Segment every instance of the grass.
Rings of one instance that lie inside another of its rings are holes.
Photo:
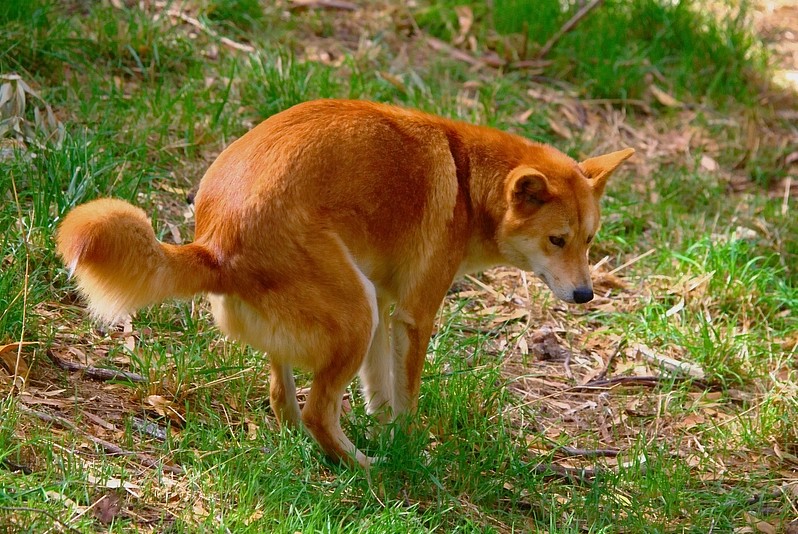
[[[52,248],[58,218],[78,203],[106,194],[129,199],[151,213],[160,238],[189,240],[193,223],[183,200],[219,151],[258,121],[296,103],[318,97],[352,97],[394,102],[511,130],[555,144],[577,157],[630,142],[602,124],[615,121],[664,143],[687,127],[720,144],[711,154],[728,170],[744,151],[730,128],[713,125],[716,117],[749,125],[750,97],[732,106],[717,95],[754,90],[745,77],[759,68],[756,48],[723,21],[707,36],[685,6],[660,4],[654,15],[674,26],[660,35],[661,52],[677,32],[693,51],[666,56],[630,37],[628,69],[701,73],[711,59],[699,53],[710,39],[728,38],[725,84],[701,85],[702,115],[688,118],[672,110],[653,116],[586,105],[587,127],[565,124],[574,133],[566,138],[550,125],[574,105],[568,94],[637,98],[641,81],[596,85],[616,64],[561,75],[576,84],[563,93],[532,81],[523,71],[476,71],[446,57],[432,57],[419,36],[403,38],[403,11],[295,12],[285,21],[284,8],[252,2],[198,1],[183,6],[207,28],[256,47],[252,55],[231,50],[208,32],[153,11],[96,4],[12,0],[0,10],[0,75],[16,71],[53,108],[65,134],[59,140],[28,104],[18,117],[32,128],[0,143],[0,347],[25,340],[19,356],[32,370],[24,383],[9,376],[8,361],[16,361],[18,347],[0,348],[0,531],[304,532],[728,532],[760,521],[781,529],[794,518],[798,444],[795,359],[798,325],[798,230],[793,205],[765,188],[786,172],[767,154],[785,149],[764,139],[758,159],[746,162],[753,186],[745,193],[730,193],[726,174],[705,170],[682,151],[660,154],[617,175],[604,201],[604,225],[593,251],[597,289],[610,296],[583,308],[563,306],[538,284],[507,268],[457,283],[444,304],[430,348],[416,428],[401,423],[375,434],[354,386],[345,427],[358,445],[387,460],[367,474],[331,465],[305,435],[278,430],[268,405],[268,358],[221,338],[202,299],[144,309],[132,320],[132,332],[98,330],[89,320]],[[631,386],[596,392],[572,389],[607,367],[609,377],[659,374],[659,369],[628,348],[640,343],[704,369],[705,382],[665,378],[651,387]],[[494,29],[512,33],[525,3],[495,2],[495,13],[473,4],[478,45],[489,43]],[[46,354],[135,371],[145,382],[99,382],[56,368]],[[421,27],[442,37],[458,28],[444,4],[411,12]],[[183,475],[144,467],[139,459],[108,454],[92,436],[184,469]],[[570,458],[563,447],[618,448],[619,458]],[[330,40],[360,26],[379,29],[342,52]],[[619,3],[610,2],[580,29],[625,19]],[[592,477],[560,477],[538,465],[601,469]],[[582,34],[575,30],[552,54],[554,74]],[[328,47],[339,60],[310,61],[307,46]],[[566,14],[550,12],[538,33],[549,36]],[[695,80],[674,76],[672,90],[677,97]],[[562,361],[546,351],[570,349],[570,378]],[[32,410],[70,420],[76,427],[41,420]],[[609,32],[606,44],[621,50],[628,42]],[[755,122],[778,128],[778,118]],[[634,10],[655,5],[636,0]]]
[[[550,61],[544,74],[552,80],[563,80],[578,84],[582,93],[593,98],[634,100],[651,98],[650,88],[653,84],[689,102],[709,101],[716,105],[725,105],[736,100],[754,105],[761,89],[761,77],[766,63],[764,54],[748,27],[749,3],[735,3],[736,10],[726,6],[721,17],[699,2],[667,2],[656,0],[613,0],[605,2],[582,19],[576,30],[562,35],[545,59]],[[511,60],[533,58],[543,47],[578,10],[581,4],[556,0],[497,0],[491,9],[487,4],[472,6],[473,18],[483,21],[484,42],[501,56]],[[431,2],[419,11],[419,25],[448,40],[456,37],[461,29],[455,7],[463,3],[454,0]]]

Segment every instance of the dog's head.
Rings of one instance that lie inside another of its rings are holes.
[[[634,153],[634,149],[627,149],[588,159],[578,163],[549,147],[540,147],[540,152],[534,156],[534,163],[517,165],[506,177],[504,192],[508,206],[499,229],[498,238],[500,251],[510,264],[538,275],[559,299],[572,303],[584,303],[593,299],[593,291],[588,262],[588,250],[600,224],[599,200],[603,194],[607,180],[616,168]]]

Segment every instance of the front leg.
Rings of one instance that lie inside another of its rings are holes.
[[[407,413],[415,412],[418,402],[421,378],[431,335],[438,309],[451,283],[452,277],[446,271],[435,277],[426,279],[423,285],[398,301],[392,317],[392,331],[394,362],[394,417]]]

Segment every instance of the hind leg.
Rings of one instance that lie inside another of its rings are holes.
[[[271,387],[270,395],[276,413],[281,422],[294,423],[299,419],[329,457],[346,463],[367,466],[371,460],[360,452],[344,434],[340,426],[341,404],[344,392],[358,371],[371,344],[378,321],[378,309],[375,287],[360,270],[341,241],[331,232],[304,237],[302,252],[305,257],[291,265],[291,271],[282,276],[280,286],[257,295],[249,293],[247,301],[237,296],[213,297],[214,314],[220,327],[230,336],[244,341],[272,356]],[[299,417],[291,368],[295,366],[310,370],[314,375],[308,399]]]
[[[295,428],[301,428],[301,414],[298,402],[296,396],[296,390],[292,366],[278,362],[273,359],[271,362],[270,377],[270,399],[271,405],[280,425],[284,427]]]
[[[280,348],[276,342],[280,340],[265,310],[236,296],[208,294],[216,324],[231,338],[244,342],[263,352],[271,352],[275,348]],[[301,427],[301,413],[296,397],[296,389],[291,362],[277,354],[270,354],[270,400],[271,406],[280,425],[296,428]]]
[[[336,358],[336,363],[325,369],[315,373],[309,396],[302,413],[302,420],[306,428],[329,457],[350,465],[358,464],[364,467],[368,466],[373,460],[360,452],[344,433],[340,424],[342,396],[357,371],[357,366],[353,365],[339,366],[340,360]],[[358,362],[353,358],[352,363]],[[341,352],[341,356],[347,353]]]
[[[379,322],[375,331],[371,345],[359,373],[366,402],[366,410],[369,415],[375,416],[380,423],[386,423],[391,420],[393,413],[393,360],[389,328],[390,320],[390,304],[378,299],[379,315]]]

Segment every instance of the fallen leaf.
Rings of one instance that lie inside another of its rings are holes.
[[[109,492],[98,499],[93,506],[93,515],[97,520],[106,525],[111,523],[119,514],[122,508],[122,497],[118,494]]]
[[[123,332],[125,335],[125,345],[128,350],[132,352],[135,351],[136,342],[136,338],[133,334],[133,328],[132,319],[129,315],[125,320],[123,328]]]
[[[21,349],[26,345],[36,344],[36,342],[16,342],[0,346],[0,363],[8,372],[11,376],[18,376],[27,377],[29,373],[29,368],[21,353]]]
[[[470,7],[463,5],[454,8],[458,18],[459,30],[458,36],[454,39],[453,43],[456,45],[462,44],[466,39],[472,27],[474,19],[473,12]]]
[[[515,116],[515,121],[521,124],[525,124],[529,119],[534,112],[535,110],[531,108]]]
[[[649,88],[652,94],[658,102],[664,106],[674,108],[680,108],[684,105],[678,100],[666,92],[655,85],[652,84]]]
[[[717,171],[719,168],[719,164],[712,158],[706,155],[702,155],[700,162],[701,167],[708,171],[713,172]]]
[[[552,118],[549,118],[548,123],[553,132],[565,139],[571,139],[573,136],[571,130],[567,127],[561,124]]]
[[[685,305],[684,297],[676,303],[676,304],[666,311],[665,316],[670,317],[678,313],[684,309]]]
[[[182,425],[185,421],[182,415],[177,411],[176,404],[160,395],[150,395],[145,399],[146,403],[152,407],[159,415],[167,417],[173,421]]]
[[[382,71],[378,71],[378,76],[392,85],[397,89],[403,93],[407,93],[407,89],[404,83],[401,78],[390,73]]]
[[[251,514],[245,521],[245,524],[248,525],[262,518],[264,514],[261,510],[257,510]]]

